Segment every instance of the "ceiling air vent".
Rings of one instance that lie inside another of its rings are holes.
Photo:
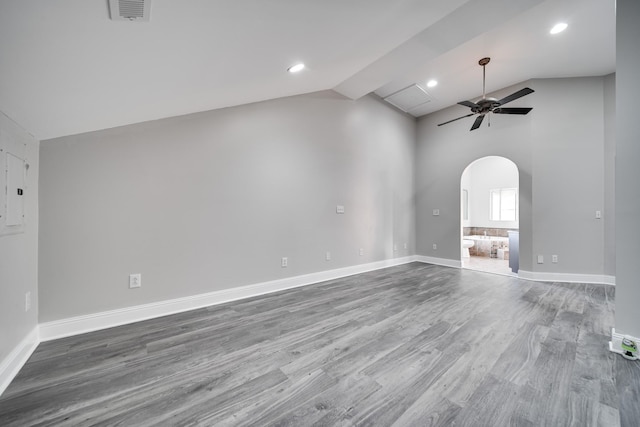
[[[111,20],[137,21],[149,21],[150,15],[150,8],[151,0],[109,0]]]

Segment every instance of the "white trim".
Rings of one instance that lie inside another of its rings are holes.
[[[611,285],[615,286],[615,276],[605,275],[583,274],[544,272],[532,272],[524,270],[519,270],[516,277],[526,280],[549,282],[582,283],[600,284]],[[457,268],[462,268],[462,263],[460,260],[439,258],[419,255],[414,255],[415,261],[426,263]]]
[[[39,343],[38,330],[38,326],[36,326],[12,351],[0,364],[0,397],[12,381],[19,372],[35,350]]]
[[[425,263],[438,265],[457,268],[462,268],[462,262],[459,260],[439,258],[426,256],[416,255],[415,257],[415,261]]]
[[[628,335],[616,333],[614,328],[612,328],[612,337],[609,343],[609,350],[614,353],[623,354],[622,348],[621,346],[623,337],[627,337],[631,339],[637,343],[640,343],[640,339]]]
[[[164,316],[265,294],[308,285],[320,282],[380,269],[404,264],[416,261],[415,255],[401,258],[389,259],[375,262],[281,279],[191,296],[91,314],[53,321],[40,324],[40,341],[46,341],[66,337]]]
[[[587,283],[600,284],[615,285],[615,276],[602,275],[586,274],[563,273],[547,272],[534,272],[523,270],[518,270],[518,277],[527,280],[551,282]]]

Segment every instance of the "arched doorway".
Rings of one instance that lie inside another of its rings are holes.
[[[509,234],[512,234],[511,246],[515,245],[513,238],[519,230],[519,173],[517,165],[509,159],[498,156],[487,156],[471,162],[462,173],[460,186],[461,208],[461,264],[463,268],[505,275],[515,275],[509,264],[509,259],[517,255],[519,247],[510,247]]]

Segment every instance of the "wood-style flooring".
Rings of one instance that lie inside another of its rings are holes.
[[[461,259],[462,268],[478,271],[517,277],[517,274],[512,272],[509,266],[509,260],[504,260],[493,258],[478,256],[473,256]]]
[[[412,263],[268,295],[49,342],[42,343],[0,399],[0,426],[389,426],[640,426],[640,362],[630,362],[607,350],[614,319],[614,286],[533,282],[511,277],[418,263]]]

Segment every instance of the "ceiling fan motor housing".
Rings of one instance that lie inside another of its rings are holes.
[[[502,104],[495,98],[486,98],[480,100],[476,102],[477,106],[471,108],[471,112],[478,114],[485,114],[500,106]]]

